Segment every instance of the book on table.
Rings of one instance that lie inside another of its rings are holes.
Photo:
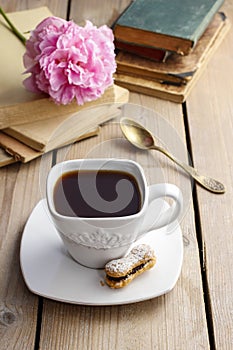
[[[120,113],[118,107],[123,103],[127,102],[129,93],[125,94],[126,90],[116,86],[113,91],[117,92],[115,100],[113,103],[105,103],[94,106],[90,108],[86,108],[76,113],[68,115],[60,115],[54,118],[50,118],[46,121],[37,121],[33,123],[29,123],[13,126],[2,130],[0,134],[0,145],[1,143],[1,134],[5,134],[14,138],[37,151],[46,152],[66,144],[74,142],[83,135],[87,134],[89,138],[89,133],[100,125],[112,119]]]
[[[230,27],[230,23],[224,13],[217,13],[199,40],[192,52],[186,56],[181,56],[174,53],[167,59],[165,63],[158,62],[154,62],[150,60],[127,53],[120,52],[117,56],[117,72],[115,78],[116,83],[132,91],[158,97],[180,103],[184,102],[193,87],[203,71],[206,65],[225,37]]]
[[[129,94],[128,90],[119,86],[115,85],[108,89],[96,104],[92,104],[87,108],[83,108],[74,113],[59,114],[57,117],[49,118],[46,120],[37,120],[34,122],[16,125],[0,130],[0,167],[12,163],[16,161],[20,161],[24,163],[32,160],[47,152],[99,134],[100,126],[104,123],[116,117],[120,112],[118,108],[123,104],[128,102]]]
[[[183,56],[172,53],[167,59],[165,63],[156,62],[128,53],[122,51],[118,53],[116,58],[117,64],[117,73],[143,77],[152,80],[156,80],[162,83],[177,85],[181,85],[185,84],[190,80],[206,58],[209,49],[225,25],[227,20],[225,14],[221,13],[217,13],[199,40],[195,48],[189,55]]]
[[[117,43],[122,42],[129,44],[153,48],[175,52],[182,55],[186,55],[190,53],[209,24],[215,14],[225,0],[188,0],[184,1],[178,0],[135,0],[124,12],[118,19],[114,26],[114,34]]]

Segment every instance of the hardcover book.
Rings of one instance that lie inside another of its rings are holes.
[[[116,58],[117,64],[117,73],[131,75],[135,77],[141,77],[145,79],[154,80],[164,84],[183,85],[187,84],[188,81],[191,80],[195,73],[206,59],[206,55],[208,54],[210,48],[225,25],[227,19],[224,13],[217,13],[199,40],[193,51],[188,56],[183,56],[173,53],[167,59],[165,63],[156,62],[133,55],[129,53],[119,52]]]
[[[225,37],[230,27],[230,23],[224,14],[216,16],[213,22],[208,28],[195,49],[199,52],[195,58],[195,50],[193,59],[190,60],[192,54],[188,56],[180,57],[177,62],[176,58],[172,62],[172,56],[164,63],[158,63],[148,60],[131,56],[125,54],[120,56],[118,60],[120,69],[117,73],[114,81],[121,86],[126,88],[132,91],[142,93],[180,103],[185,101],[191,90],[202,73],[210,59]],[[124,65],[124,71],[120,70]],[[171,57],[171,63],[168,62]]]
[[[198,40],[205,30],[215,14],[225,0],[188,0],[184,1],[178,0],[135,0],[115,23],[114,30],[114,34],[117,41],[122,41],[128,43],[151,47],[175,52],[182,55],[187,55],[195,46]]]

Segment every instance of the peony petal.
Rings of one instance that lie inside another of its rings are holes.
[[[65,74],[64,76],[64,69],[58,68],[52,72],[49,80],[51,89],[54,91],[58,91],[63,85],[67,84],[67,78]]]
[[[115,55],[112,30],[105,25],[97,29],[89,20],[83,28],[70,21],[68,22],[62,19],[55,17],[49,17],[44,20],[32,31],[29,39],[26,43],[26,51],[23,59],[26,72],[30,72],[31,76],[25,80],[25,86],[32,91],[40,90],[48,93],[55,102],[65,104],[70,103],[75,97],[78,104],[82,104],[86,102],[100,97],[107,87],[113,83],[113,74],[116,69]]]
[[[35,93],[41,92],[37,86],[35,79],[35,77],[33,76],[29,76],[31,77],[27,77],[23,82],[23,84],[27,90],[28,90]]]

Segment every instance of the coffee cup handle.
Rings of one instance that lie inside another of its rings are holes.
[[[144,220],[143,225],[140,231],[141,231],[141,235],[151,230],[161,228],[170,224],[177,219],[182,211],[183,205],[183,198],[182,194],[180,190],[176,185],[170,184],[155,184],[148,187],[149,192],[148,207]],[[173,198],[174,202],[170,207],[167,202],[163,200],[165,197]],[[155,214],[154,216],[155,211],[159,212],[159,216],[155,218]]]

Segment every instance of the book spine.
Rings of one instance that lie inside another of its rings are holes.
[[[122,51],[131,53],[141,57],[147,58],[156,61],[161,62],[165,62],[167,57],[168,57],[171,52],[168,51],[144,46],[129,44],[125,42],[121,41],[115,40],[115,47],[120,50]]]

